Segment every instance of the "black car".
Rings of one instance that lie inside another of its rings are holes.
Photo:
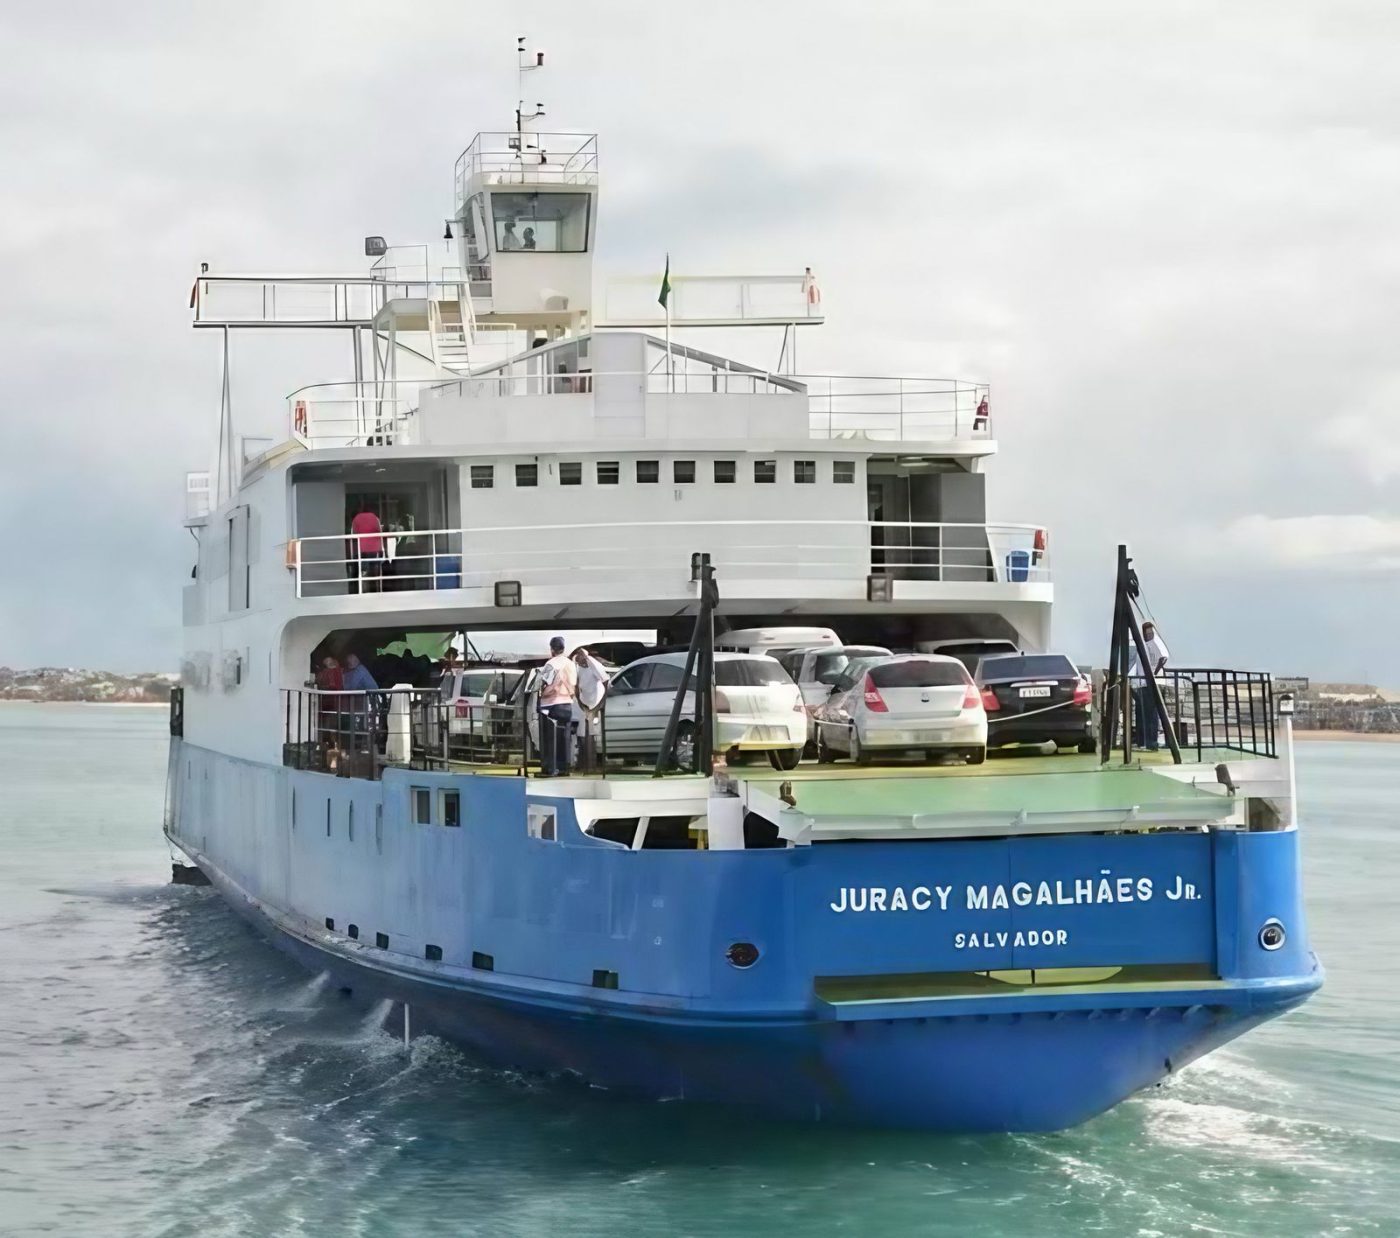
[[[1094,752],[1096,744],[1091,682],[1080,673],[1069,658],[1060,654],[1005,654],[982,657],[974,676],[988,718],[988,748],[1011,744],[1039,744],[1054,741],[1058,751]]]

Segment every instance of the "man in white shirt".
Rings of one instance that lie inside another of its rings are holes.
[[[1149,751],[1157,751],[1159,722],[1156,714],[1154,696],[1150,686],[1144,681],[1133,686],[1135,710],[1135,743]],[[1142,626],[1142,635],[1148,662],[1155,677],[1159,676],[1168,663],[1169,652],[1165,644],[1157,634],[1154,623],[1147,621]],[[1129,675],[1140,679],[1146,677],[1134,642],[1130,647]]]
[[[577,666],[564,654],[565,642],[558,635],[550,640],[551,657],[541,670],[539,699],[541,764],[543,777],[561,776],[569,773],[573,711],[578,692]]]

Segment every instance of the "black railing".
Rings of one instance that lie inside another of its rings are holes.
[[[1277,720],[1272,678],[1268,673],[1211,668],[1168,668],[1155,675],[1166,715],[1182,750],[1193,750],[1197,761],[1209,750],[1231,750],[1255,756],[1276,757]],[[1147,677],[1134,674],[1129,680],[1132,698],[1130,708],[1138,747],[1145,738],[1151,748],[1157,746],[1143,726],[1160,727],[1151,704]],[[1121,728],[1121,703],[1110,699],[1106,713]],[[1116,689],[1110,684],[1109,695],[1116,695]]]

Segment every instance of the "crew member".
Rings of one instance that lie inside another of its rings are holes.
[[[1157,716],[1155,698],[1151,685],[1146,680],[1135,642],[1131,646],[1129,677],[1137,681],[1133,687],[1135,723],[1134,742],[1149,751],[1156,751],[1158,747],[1159,720]],[[1142,635],[1148,663],[1154,677],[1160,676],[1168,662],[1169,652],[1165,644],[1157,634],[1154,623],[1147,621],[1142,626]]]
[[[570,765],[569,744],[572,726],[574,704],[577,698],[578,680],[576,665],[565,655],[565,641],[557,636],[550,640],[551,657],[542,669],[539,699],[541,760],[542,776],[547,777],[567,775]]]
[[[383,568],[384,542],[381,523],[377,514],[367,506],[353,517],[350,525],[352,550],[357,569],[357,593],[378,592]]]

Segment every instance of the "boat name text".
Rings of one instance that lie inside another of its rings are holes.
[[[954,900],[954,885],[879,887],[875,886],[841,887],[836,898],[829,904],[835,913],[931,911],[948,911],[951,903],[964,902],[966,910],[1005,910],[1011,907],[1116,904],[1151,901],[1160,893],[1150,876],[1095,877],[989,885],[966,884],[961,899]],[[1195,885],[1178,875],[1159,891],[1164,898],[1174,901],[1195,901],[1203,897]]]

